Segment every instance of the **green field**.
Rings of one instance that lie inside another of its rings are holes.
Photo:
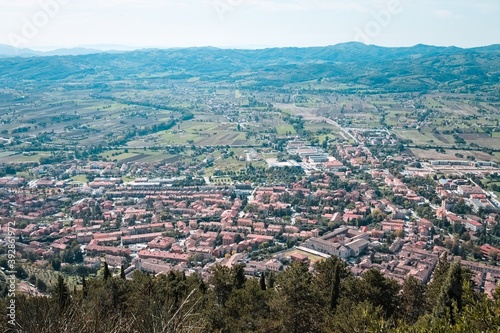
[[[276,128],[278,135],[284,135],[289,132],[292,134],[296,134],[296,132],[293,126],[291,125],[283,125],[281,126],[277,126]]]
[[[36,153],[35,155],[27,156],[23,155],[22,153],[4,152],[0,158],[0,163],[28,163],[39,162],[41,157],[47,156],[51,156],[49,152],[44,152]]]
[[[395,130],[393,131],[399,138],[407,140],[411,140],[413,144],[418,145],[430,145],[434,143],[438,143],[441,142],[430,133],[420,132],[417,130]]]
[[[123,162],[142,162],[140,163],[149,162],[158,162],[166,160],[168,161],[174,158],[176,156],[160,151],[149,150],[139,149],[130,149],[126,153],[124,149],[122,150],[112,150],[104,152],[100,154],[101,157],[106,158],[112,161]]]
[[[78,181],[80,182],[87,183],[88,181],[87,177],[84,175],[76,175],[78,176],[74,176],[70,178],[74,180],[74,181]]]

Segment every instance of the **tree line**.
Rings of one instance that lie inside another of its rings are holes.
[[[2,329],[21,332],[256,332],[285,332],[289,333],[330,332],[350,333],[355,332],[497,332],[500,328],[500,289],[496,290],[495,298],[491,299],[474,291],[470,273],[457,262],[449,262],[446,256],[441,256],[430,283],[426,286],[412,276],[401,285],[374,269],[367,270],[360,278],[352,275],[343,261],[334,257],[315,263],[315,271],[310,271],[307,264],[295,261],[283,272],[262,273],[257,279],[245,276],[245,265],[237,264],[232,268],[215,265],[208,280],[202,280],[199,275],[172,271],[166,274],[153,275],[137,271],[127,280],[123,268],[114,275],[106,264],[96,277],[81,281],[81,288],[70,290],[60,276],[49,297],[36,297],[19,294],[16,300],[16,327],[7,327],[4,320]],[[2,299],[1,310],[5,312],[7,299]]]

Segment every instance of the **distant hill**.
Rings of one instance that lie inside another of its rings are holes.
[[[0,44],[0,57],[4,58],[5,57],[29,56],[34,56],[38,55],[38,52],[33,50],[22,48],[16,48],[8,45]]]
[[[0,58],[15,57],[28,57],[51,56],[68,56],[81,55],[103,53],[103,51],[99,49],[95,48],[87,48],[83,47],[73,48],[66,48],[58,49],[50,51],[39,51],[33,50],[26,48],[16,48],[8,45],[0,44]],[[115,51],[105,51],[108,52],[117,52]]]
[[[398,48],[381,47],[352,42],[323,47],[295,48],[274,48],[253,50],[221,49],[211,47],[172,49],[149,49],[116,53],[87,49],[58,50],[51,53],[43,53],[44,57],[18,58],[5,58],[0,60],[0,70],[4,81],[13,80],[86,80],[90,82],[123,78],[133,79],[139,77],[178,79],[196,77],[208,81],[238,82],[251,88],[258,88],[324,79],[352,84],[362,85],[375,89],[387,91],[423,91],[431,89],[451,89],[463,86],[472,91],[500,84],[500,45],[466,49],[455,47],[440,47],[424,45]],[[16,55],[12,49],[3,47],[4,54]],[[31,55],[30,50],[20,50],[18,54]]]

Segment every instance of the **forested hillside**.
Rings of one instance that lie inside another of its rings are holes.
[[[414,278],[409,278],[402,287],[393,280],[387,279],[378,270],[369,270],[361,277],[353,277],[340,259],[333,258],[317,263],[313,274],[305,264],[293,263],[285,272],[275,272],[253,279],[245,277],[243,264],[231,268],[216,266],[208,283],[198,277],[172,272],[166,275],[151,276],[136,271],[130,280],[124,279],[124,273],[112,276],[106,265],[97,278],[82,281],[82,288],[70,291],[61,277],[49,297],[30,297],[19,294],[16,299],[17,332],[103,332],[264,332],[275,333],[338,332],[343,333],[366,332],[497,332],[500,328],[500,289],[497,289],[495,301],[474,292],[470,274],[456,262],[448,262],[445,256],[439,262],[430,285],[424,286]],[[1,305],[4,312],[7,306]]]
[[[499,45],[468,49],[420,45],[402,48],[391,48],[355,43],[346,43],[324,47],[296,48],[274,48],[259,50],[246,50],[207,48],[195,48],[159,50],[155,49],[120,53],[107,53],[71,56],[49,56],[25,58],[17,57],[0,59],[0,82],[9,85],[22,81],[82,81],[104,85],[108,81],[131,79],[153,80],[157,79],[174,80],[178,79],[199,78],[203,81],[234,82],[244,87],[256,89],[275,89],[287,84],[326,79],[352,85],[362,85],[374,91],[385,92],[416,92],[439,89],[444,92],[458,89],[474,92],[497,85],[500,81]]]

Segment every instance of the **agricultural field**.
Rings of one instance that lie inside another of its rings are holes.
[[[343,132],[342,128],[387,128],[393,135],[413,148],[458,148],[465,151],[500,151],[500,107],[485,97],[468,94],[446,94],[388,93],[374,94],[352,93],[370,88],[362,84],[347,84],[325,80],[315,80],[285,84],[282,90],[253,89],[219,80],[213,82],[196,75],[180,79],[153,79],[147,75],[138,74],[138,79],[110,80],[105,87],[93,88],[76,82],[54,83],[49,88],[35,83],[10,89],[2,94],[2,104],[0,108],[0,163],[36,163],[50,151],[70,152],[99,146],[99,158],[121,162],[148,162],[169,161],[174,157],[165,152],[172,146],[208,148],[217,146],[251,148],[271,146],[276,139],[297,136],[320,144],[328,138],[330,142],[355,142]],[[236,73],[232,76],[253,85],[250,73]],[[239,165],[222,167],[237,169]]]
[[[440,142],[438,139],[431,134],[427,134],[419,131],[417,130],[393,130],[392,133],[396,134],[398,138],[405,140],[410,140],[410,144],[419,145],[430,145],[434,143],[439,144]]]
[[[123,149],[119,150],[114,150],[106,151],[100,154],[101,157],[108,160],[120,162],[124,163],[133,162],[138,162],[142,163],[147,162],[157,162],[166,161],[173,162],[179,159],[179,156],[172,155],[164,152],[165,151],[158,151],[139,149]]]
[[[500,162],[500,154],[496,154],[490,155],[481,151],[459,150],[453,150],[451,149],[445,150],[445,153],[441,153],[436,151],[436,149],[424,149],[412,148],[408,150],[412,153],[412,155],[420,159],[427,160],[465,160],[467,156],[473,156],[476,160],[485,161],[491,161]]]
[[[0,163],[35,163],[40,161],[40,158],[50,156],[50,152],[30,152],[30,154],[24,154],[21,152],[10,152],[6,151],[8,152],[3,152],[0,156]]]

